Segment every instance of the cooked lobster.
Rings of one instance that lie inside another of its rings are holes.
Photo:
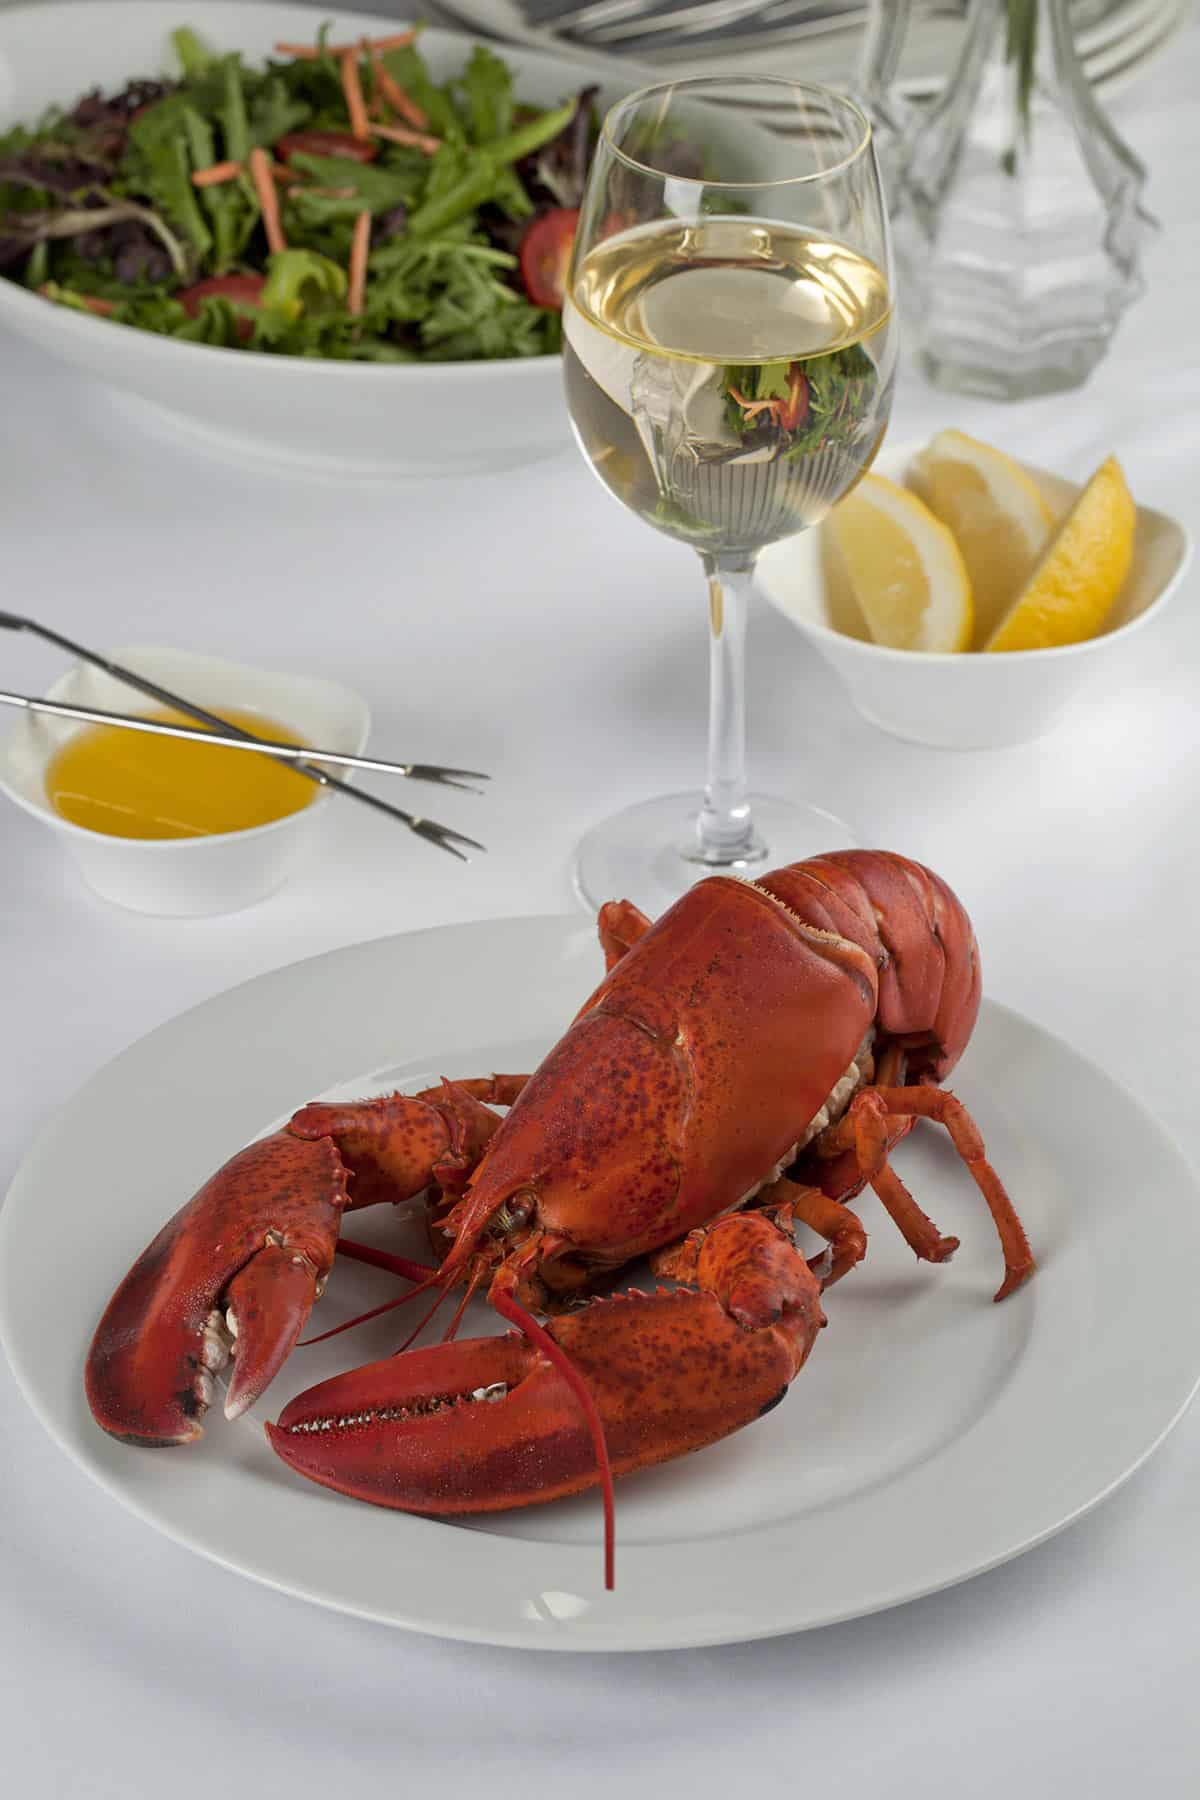
[[[997,1300],[1012,1292],[1035,1268],[1025,1233],[963,1105],[940,1086],[968,1043],[981,999],[977,946],[967,914],[947,884],[923,866],[889,853],[848,851],[789,866],[753,882],[715,876],[696,885],[654,925],[626,901],[604,906],[598,924],[609,973],[534,1074],[451,1082],[417,1095],[302,1108],[282,1130],[236,1154],[164,1227],[119,1286],[97,1328],[86,1366],[87,1395],[97,1422],[132,1445],[178,1445],[198,1438],[216,1372],[235,1354],[225,1411],[233,1419],[258,1399],[294,1347],[339,1250],[407,1275],[421,1290],[481,1292],[519,1331],[410,1351],[324,1381],[290,1402],[267,1434],[291,1468],[353,1497],[420,1513],[447,1515],[522,1507],[605,1483],[611,1581],[611,1478],[705,1446],[748,1423],[782,1399],[825,1322],[819,1295],[863,1258],[866,1232],[845,1202],[869,1183],[917,1257],[940,1263],[954,1252],[891,1167],[888,1153],[920,1117],[942,1124],[989,1207],[1006,1265]],[[344,1212],[426,1195],[437,1264],[427,1267],[337,1239]],[[644,1256],[675,1288],[598,1297],[614,1271]],[[826,1239],[827,1250],[807,1262],[791,1240],[796,1219]]]

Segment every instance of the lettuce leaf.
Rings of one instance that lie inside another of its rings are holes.
[[[462,76],[448,84],[454,101],[467,133],[473,143],[481,144],[503,136],[512,128],[515,106],[511,71],[494,52],[481,45],[475,48]]]
[[[185,25],[173,37],[182,77],[176,81],[132,81],[107,98],[98,90],[30,127],[0,135],[0,267],[9,278],[45,286],[66,305],[104,298],[116,323],[188,341],[283,354],[385,362],[546,354],[560,346],[561,319],[527,301],[514,254],[522,222],[548,204],[562,204],[549,163],[585,150],[592,131],[589,95],[544,114],[517,103],[511,71],[493,49],[479,46],[453,78],[438,83],[414,45],[384,52],[385,67],[426,114],[441,146],[434,155],[385,142],[370,163],[344,156],[293,155],[287,160],[300,181],[279,189],[287,250],[268,256],[258,197],[246,169],[249,153],[299,129],[347,132],[349,125],[338,63],[329,55],[245,66],[239,54],[212,49]],[[253,310],[210,296],[192,318],[173,295],[198,279],[232,272],[265,275],[263,303]],[[364,312],[355,318],[346,311],[348,262],[355,219],[366,210],[374,222]],[[196,187],[193,175],[222,161],[238,165],[229,179]]]

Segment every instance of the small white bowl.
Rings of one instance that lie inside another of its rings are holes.
[[[88,725],[26,713],[0,748],[0,790],[58,834],[90,887],[104,898],[136,912],[175,917],[201,916],[236,911],[268,897],[290,877],[311,847],[318,816],[329,797],[323,792],[301,810],[254,829],[186,839],[140,840],[99,834],[65,820],[51,808],[44,783],[48,764],[61,745]],[[360,755],[368,739],[369,713],[365,700],[347,688],[325,680],[270,672],[171,649],[129,648],[105,652],[116,661],[211,710],[232,709],[255,712],[292,729],[301,739],[328,750]],[[46,691],[49,698],[137,714],[153,706],[135,690],[89,665],[73,666]]]
[[[768,548],[759,559],[759,586],[770,602],[789,618],[844,682],[854,706],[864,718],[894,736],[937,748],[989,748],[1030,741],[1053,729],[1095,673],[1123,652],[1131,636],[1166,605],[1190,562],[1192,545],[1188,531],[1172,517],[1138,506],[1132,568],[1107,629],[1099,637],[1062,648],[998,654],[934,654],[888,649],[831,628],[822,573],[821,527]],[[1059,515],[1067,509],[1081,487],[1031,465],[1023,464]],[[925,446],[916,444],[885,452],[877,461],[878,472],[902,484],[911,459]]]
[[[506,469],[570,450],[570,437],[558,355],[453,363],[368,364],[268,354],[193,344],[114,324],[53,303],[10,280],[0,278],[0,328],[7,328],[108,387],[131,426],[245,466],[321,480],[378,481]],[[169,34],[185,22],[218,54],[238,50],[251,65],[260,65],[277,41],[311,42],[326,21],[334,41],[381,34],[390,24],[381,16],[254,0],[40,0],[37,5],[0,6],[0,135],[17,123],[33,123],[49,106],[72,106],[88,89],[118,90],[131,79],[176,70]],[[508,44],[494,47],[513,70],[518,98],[539,106],[555,106],[594,79],[586,60],[552,56]],[[477,39],[432,28],[421,36],[421,50],[439,81],[463,70]],[[608,84],[600,98],[604,105],[625,90]]]

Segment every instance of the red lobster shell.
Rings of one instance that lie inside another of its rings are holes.
[[[234,1416],[259,1396],[292,1349],[331,1267],[344,1211],[429,1193],[433,1236],[445,1254],[433,1270],[341,1246],[441,1290],[481,1288],[521,1332],[416,1350],[328,1380],[290,1402],[268,1434],[283,1460],[308,1477],[374,1503],[440,1515],[506,1508],[554,1498],[708,1444],[747,1423],[782,1398],[825,1323],[819,1293],[861,1259],[867,1238],[845,1202],[869,1182],[918,1256],[944,1261],[957,1242],[940,1235],[891,1168],[887,1153],[920,1116],[944,1124],[989,1207],[1005,1254],[1004,1297],[1034,1269],[1027,1239],[964,1107],[940,1087],[967,1044],[979,1009],[979,958],[969,919],[948,885],[921,865],[888,853],[849,851],[776,870],[755,884],[718,876],[698,883],[653,926],[624,901],[603,908],[599,924],[610,972],[533,1075],[493,1077],[346,1107],[306,1106],[282,1131],[235,1156],[163,1229],[118,1288],[98,1327],[87,1362],[87,1394],[99,1424],[132,1444],[173,1444],[197,1438],[214,1371],[229,1348],[224,1319],[236,1330],[236,1362],[226,1410]],[[645,1255],[678,1289],[583,1300],[617,1268]],[[822,1233],[830,1249],[810,1266],[791,1242],[794,1218]]]

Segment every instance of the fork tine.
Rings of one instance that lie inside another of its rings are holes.
[[[360,801],[399,820],[415,833],[465,862],[470,860],[448,840],[455,839],[481,851],[485,851],[486,847],[464,834],[458,833],[431,820],[415,815],[384,800],[364,788],[354,787],[336,777],[325,775],[323,779],[324,784],[349,794]]]
[[[464,844],[476,850],[486,853],[486,847],[469,836],[428,819],[417,819],[411,827],[417,834],[445,849],[450,849],[455,855],[463,854],[454,847],[457,843]],[[470,860],[464,856],[463,860]]]
[[[406,766],[409,779],[446,786],[481,795],[484,791],[475,785],[475,781],[490,779],[486,776],[469,771],[461,771],[442,767],[438,765],[410,764]],[[473,776],[470,780],[458,778],[461,776]]]
[[[469,863],[470,859],[465,854],[443,838],[434,834],[425,820],[411,828],[415,833],[465,863]]]

